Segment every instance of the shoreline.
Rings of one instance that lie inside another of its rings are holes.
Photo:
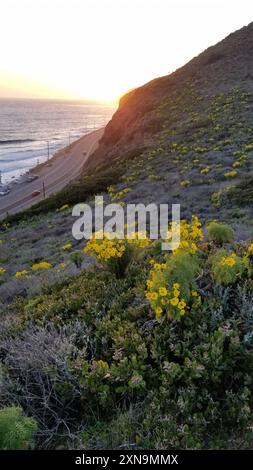
[[[7,187],[11,189],[17,185],[25,183],[27,177],[36,175],[41,176],[41,172],[45,169],[49,169],[56,163],[58,159],[64,158],[70,152],[80,143],[87,137],[105,128],[99,128],[85,134],[80,137],[69,144],[65,146],[60,148],[54,153],[52,155],[49,159],[34,166],[21,175],[18,176],[14,179],[6,183],[1,183],[0,188],[5,188]]]
[[[103,128],[99,128],[97,129],[92,131],[85,134],[72,142],[68,145],[59,149],[47,160],[43,162],[38,164],[27,171],[27,175],[36,172],[34,173],[38,174],[40,170],[46,167],[48,168],[54,164],[57,159],[66,156],[66,154],[74,149],[77,144],[90,135],[91,135],[97,131],[101,130]]]
[[[60,149],[47,161],[35,166],[27,173],[14,182],[9,183],[10,192],[4,196],[0,196],[0,218],[4,218],[6,215],[18,212],[30,207],[40,201],[64,188],[68,184],[79,176],[84,165],[97,147],[98,143],[102,136],[104,131],[104,126],[81,137],[67,146]],[[32,181],[28,181],[27,176],[38,176]]]

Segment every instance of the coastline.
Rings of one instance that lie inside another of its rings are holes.
[[[86,137],[92,135],[98,131],[101,131],[101,127],[80,137],[76,140],[75,140],[68,145],[59,149],[47,160],[43,162],[38,164],[30,169],[26,174],[39,174],[41,170],[45,168],[45,167],[48,168],[54,164],[59,158],[63,158],[70,152],[75,149],[75,147],[85,141]]]
[[[82,142],[85,142],[85,138],[91,135],[96,132],[102,130],[99,128],[82,136],[75,140],[70,144],[59,149],[47,160],[35,165],[28,170],[23,174],[5,184],[2,184],[2,187],[7,186],[11,188],[17,184],[21,184],[19,183],[24,182],[28,176],[36,175],[41,176],[41,172],[46,175],[47,172],[50,172],[50,167],[52,167],[58,160],[63,158],[67,156],[69,152],[73,151],[77,145],[82,144]]]
[[[26,174],[22,176],[15,182],[11,182],[9,185],[10,190],[9,194],[0,197],[0,218],[4,218],[6,215],[15,213],[32,206],[43,199],[57,192],[79,176],[85,163],[95,150],[104,132],[104,128],[101,128],[81,137],[67,146],[57,151],[49,160],[38,165],[29,170]],[[38,176],[34,181],[28,182],[27,176]],[[35,191],[39,193],[34,197]]]

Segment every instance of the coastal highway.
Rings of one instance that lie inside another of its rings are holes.
[[[39,175],[37,179],[31,182],[22,181],[18,184],[11,184],[11,192],[5,196],[0,196],[0,219],[3,219],[7,214],[11,214],[19,212],[35,204],[44,198],[43,191],[43,182],[45,186],[45,193],[46,197],[59,191],[71,181],[79,176],[84,164],[97,147],[99,141],[103,134],[104,129],[99,129],[81,138],[67,147],[57,152],[50,161],[50,166],[43,164],[36,168],[30,171],[30,175],[34,174]],[[33,197],[32,193],[37,190],[40,191],[40,195]]]

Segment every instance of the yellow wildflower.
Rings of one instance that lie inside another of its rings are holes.
[[[62,246],[63,251],[66,251],[71,249],[72,248],[72,244],[70,243],[66,244]]]
[[[158,294],[155,292],[151,292],[151,300],[155,300],[154,301],[158,299]]]
[[[168,293],[166,288],[165,287],[161,287],[160,286],[159,291],[160,296],[166,296],[167,294]]]
[[[154,269],[156,270],[160,270],[161,268],[161,264],[157,263],[154,264]]]
[[[32,266],[32,269],[33,271],[44,270],[52,268],[52,265],[48,262],[44,261],[44,262],[37,263]]]
[[[18,278],[27,277],[28,273],[27,270],[23,270],[23,271],[16,272],[15,277]]]
[[[64,211],[69,208],[69,205],[67,204],[65,204],[58,209],[57,210],[56,212],[63,211]]]
[[[162,314],[162,308],[161,307],[157,307],[155,310],[156,315],[159,316]]]
[[[178,304],[178,308],[181,310],[183,310],[186,306],[186,302],[183,300],[181,300]]]
[[[151,292],[147,292],[145,296],[146,296],[147,299],[151,301],[152,299],[152,293]]]
[[[248,256],[253,255],[253,242],[249,247],[247,252]]]
[[[173,285],[173,289],[179,290],[178,289],[180,288],[180,284],[178,283],[174,283]]]
[[[173,291],[174,298],[175,297],[179,297],[180,295],[180,291],[176,289]]]
[[[221,262],[219,263],[223,266],[227,266],[232,267],[234,266],[236,262],[235,259],[235,255],[231,255],[230,257],[222,258]]]
[[[158,299],[158,294],[155,292],[150,292],[146,293],[146,298],[151,301],[151,300],[155,300],[154,301]]]

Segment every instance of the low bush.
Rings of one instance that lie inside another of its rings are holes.
[[[102,240],[94,233],[94,237],[88,241],[84,249],[84,252],[96,257],[96,259],[100,261],[106,265],[110,271],[118,277],[124,277],[127,267],[133,258],[139,256],[141,249],[146,248],[150,243],[149,239],[144,237],[140,238],[122,240],[117,238],[112,239],[105,234]]]
[[[32,418],[26,417],[20,407],[11,406],[0,409],[0,450],[22,450],[27,449],[33,447],[34,443],[34,436],[37,430],[37,425],[36,421]]]
[[[234,232],[232,228],[228,225],[223,223],[213,222],[211,222],[207,228],[208,239],[215,242],[220,244],[233,242],[234,238]]]
[[[219,249],[215,254],[210,257],[211,268],[214,279],[217,284],[222,284],[226,285],[235,283],[242,277],[244,272],[249,268],[249,264],[248,259],[246,256],[242,258],[234,253],[228,252],[223,249]]]
[[[239,206],[248,206],[252,207],[253,199],[253,178],[251,177],[247,177],[249,178],[244,178],[241,182],[233,187],[228,191],[226,201],[227,205],[231,206],[231,204],[235,204]]]
[[[29,415],[34,417],[39,425],[38,436],[40,442],[46,447],[50,446],[57,435],[62,435],[71,438],[72,434],[69,428],[80,411],[81,405],[81,394],[80,385],[75,375],[73,362],[78,354],[79,359],[86,357],[86,353],[88,341],[87,333],[77,321],[69,327],[57,328],[53,325],[48,323],[47,327],[30,327],[17,335],[14,339],[10,337],[2,340],[0,346],[0,352],[4,365],[8,372],[0,386],[1,396],[1,401],[6,404],[12,401],[19,404]],[[17,440],[16,446],[22,446],[27,432],[27,437],[35,429],[34,420],[23,418],[19,410],[15,408],[7,408],[4,416],[7,424],[6,428],[8,432],[8,420],[10,429],[5,438],[10,440],[9,446],[14,444],[16,438]],[[13,432],[17,426],[17,438]],[[14,442],[11,441],[12,433]]]

